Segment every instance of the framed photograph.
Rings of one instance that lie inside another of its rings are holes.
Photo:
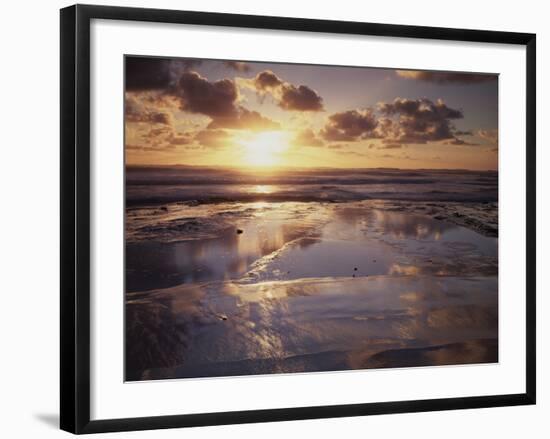
[[[74,433],[86,433],[535,404],[535,38],[533,34],[195,12],[78,5],[61,10],[61,428]]]

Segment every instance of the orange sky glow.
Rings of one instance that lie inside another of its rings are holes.
[[[350,67],[341,67],[185,59],[126,57],[125,120],[125,152],[127,165],[185,165],[267,169],[295,167],[375,168],[373,167],[496,170],[498,166],[498,76],[493,74],[476,74]]]

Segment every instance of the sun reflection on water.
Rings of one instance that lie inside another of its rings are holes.
[[[256,185],[254,188],[254,193],[263,194],[269,194],[273,192],[273,188],[271,186],[265,185]]]

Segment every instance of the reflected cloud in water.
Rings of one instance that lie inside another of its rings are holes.
[[[447,364],[498,360],[492,347],[498,333],[496,279],[450,277],[443,281],[430,277],[373,277],[358,279],[308,279],[258,284],[243,284],[236,282],[207,283],[201,286],[183,286],[145,293],[131,293],[127,314],[128,323],[127,336],[139,350],[148,354],[128,363],[132,375],[153,379],[176,377],[234,375],[280,372],[335,370],[335,363],[341,369],[372,367],[403,367],[413,362],[417,365]],[[459,352],[471,352],[460,357]]]
[[[258,201],[250,204],[207,206],[169,206],[161,223],[151,225],[146,208],[139,212],[139,226],[126,246],[126,352],[127,376],[129,380],[335,370],[379,367],[400,367],[497,361],[498,315],[498,239],[481,235],[469,229],[424,215],[389,209],[369,203],[346,204],[268,203]],[[148,227],[153,227],[157,236],[170,238],[163,240],[148,240]]]

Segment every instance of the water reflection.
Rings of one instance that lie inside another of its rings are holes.
[[[376,209],[373,213],[373,226],[385,234],[387,234],[394,238],[399,239],[413,238],[419,240],[433,240],[437,241],[447,232],[458,229],[458,227],[450,223],[435,220],[427,216],[413,215],[400,212],[388,212]]]
[[[268,185],[257,185],[253,188],[253,192],[260,194],[269,194],[275,191],[276,189],[275,187]]]
[[[497,270],[497,239],[482,236],[468,229],[420,215],[356,207],[323,207],[323,215],[316,215],[302,206],[297,209],[275,213],[267,208],[265,203],[254,203],[252,217],[237,219],[234,224],[220,231],[218,237],[169,243],[149,242],[127,243],[127,291],[136,291],[188,283],[235,279],[245,276],[249,281],[284,280],[314,277],[393,275],[431,274],[436,275],[495,274]]]
[[[493,362],[498,360],[497,240],[479,234],[469,229],[424,215],[362,203],[356,204],[267,203],[257,202],[244,205],[224,206],[172,206],[161,212],[163,222],[152,224],[146,208],[136,216],[141,223],[126,246],[126,373],[129,380],[388,367]],[[143,239],[150,236],[165,237],[170,239]]]
[[[174,377],[241,375],[261,373],[334,370],[372,367],[393,367],[497,361],[496,340],[498,331],[497,282],[495,278],[374,277],[358,279],[299,280],[258,284],[243,284],[236,282],[211,283],[199,287],[183,286],[146,293],[133,293],[128,304],[128,340],[151,354],[130,365],[132,374],[151,379]],[[158,357],[158,350],[171,354]],[[142,320],[142,315],[159,317]],[[164,304],[159,314],[159,303]]]

